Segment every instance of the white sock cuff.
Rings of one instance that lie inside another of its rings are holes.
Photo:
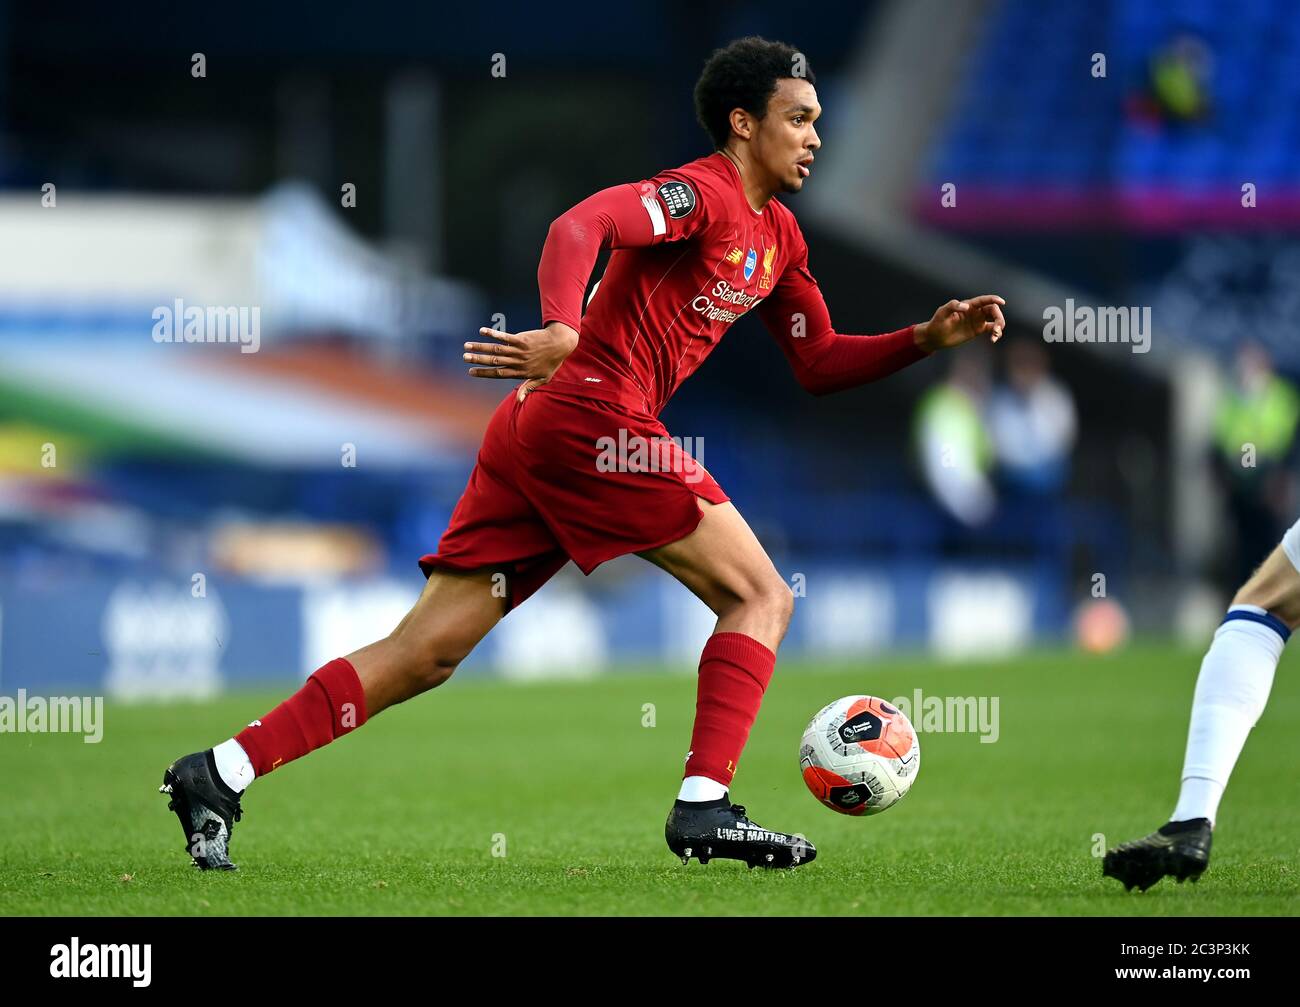
[[[255,772],[247,753],[235,739],[231,738],[212,749],[218,773],[225,784],[237,793],[242,793],[251,783],[255,777]]]
[[[1266,648],[1276,663],[1280,658],[1291,631],[1278,617],[1255,605],[1232,605],[1215,634],[1216,641],[1222,636],[1232,634],[1241,636],[1258,642]]]
[[[701,776],[690,776],[683,779],[678,796],[679,800],[695,802],[718,800],[725,796],[728,791],[726,786],[709,778]]]

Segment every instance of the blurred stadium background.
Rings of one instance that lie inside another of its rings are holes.
[[[786,654],[861,659],[892,650],[990,657],[1066,640],[1105,649],[1125,635],[1207,640],[1234,585],[1294,521],[1300,264],[1300,22],[1287,0],[1166,5],[1125,0],[823,3],[796,18],[785,3],[457,6],[151,5],[123,8],[0,0],[0,690],[88,689],[120,698],[206,697],[232,686],[284,684],[390,630],[423,585],[414,560],[435,547],[471,466],[482,428],[506,387],[465,376],[460,344],[485,323],[516,330],[538,324],[535,267],[549,221],[590,192],[707,154],[690,89],[708,51],[744,33],[783,38],[809,54],[824,109],[817,174],[792,206],[840,331],[879,332],[924,319],[947,298],[995,290],[1010,302],[1010,334],[993,352],[971,348],[867,388],[819,400],[804,395],[756,318],[743,319],[663,415],[674,434],[703,440],[705,461],[801,596]],[[590,674],[631,664],[692,669],[713,618],[699,602],[643,561],[627,557],[584,579],[572,567],[502,623],[460,673],[519,677]],[[1150,308],[1146,345],[1047,342],[1045,311],[1070,305]],[[228,308],[247,344],[160,342],[160,318]]]

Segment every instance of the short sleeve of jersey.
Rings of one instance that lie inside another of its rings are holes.
[[[654,244],[691,239],[703,231],[720,209],[717,204],[721,197],[714,188],[711,180],[684,169],[672,169],[635,184],[643,206],[651,222]]]

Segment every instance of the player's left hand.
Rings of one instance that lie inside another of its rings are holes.
[[[497,343],[465,343],[464,361],[475,365],[467,372],[473,377],[524,380],[517,393],[521,402],[532,389],[548,381],[577,345],[578,333],[570,327],[556,321],[542,329],[525,331],[514,334],[485,327],[479,330],[480,335],[498,339]]]
[[[927,352],[958,346],[983,334],[990,334],[992,342],[997,342],[1005,330],[1005,320],[1000,307],[1007,303],[1000,295],[987,294],[961,301],[952,300],[941,306],[928,321],[916,327],[916,343]]]

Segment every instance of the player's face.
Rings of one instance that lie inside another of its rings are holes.
[[[780,81],[776,91],[769,100],[766,117],[758,123],[753,151],[781,191],[798,193],[811,173],[814,152],[821,146],[814,124],[821,112],[814,86],[804,79],[788,78]]]

